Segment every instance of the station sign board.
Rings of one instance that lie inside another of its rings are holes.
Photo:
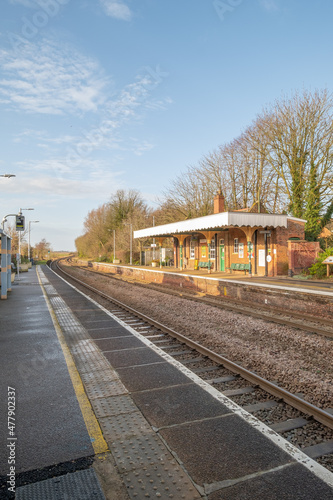
[[[16,215],[16,230],[19,231],[24,231],[25,227],[25,216],[21,215]]]
[[[329,256],[321,263],[326,264],[333,264],[333,256]]]

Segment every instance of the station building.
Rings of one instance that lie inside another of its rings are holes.
[[[304,241],[304,235],[305,220],[285,215],[261,213],[253,213],[243,210],[239,211],[225,212],[224,197],[219,192],[214,199],[214,214],[134,231],[134,237],[143,241],[154,237],[162,248],[165,238],[173,238],[174,266],[181,270],[187,269],[191,270],[206,269],[210,272],[247,272],[251,275],[266,276],[286,275],[291,272],[298,272],[297,265],[299,255],[303,256],[302,266],[310,265],[315,259],[319,251],[319,244],[314,244]]]

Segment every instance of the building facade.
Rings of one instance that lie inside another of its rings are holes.
[[[251,213],[246,211],[224,212],[224,197],[219,192],[214,199],[214,214],[207,216],[139,230],[134,232],[134,238],[145,240],[154,237],[161,247],[165,238],[173,237],[174,247],[174,266],[181,270],[186,269],[207,269],[211,271],[227,272],[248,271],[251,275],[268,276],[287,275],[290,264],[288,246],[288,241],[304,241],[304,228],[306,221],[285,215],[257,213]]]

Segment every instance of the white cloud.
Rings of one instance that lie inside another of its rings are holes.
[[[121,20],[128,21],[130,21],[132,17],[132,13],[129,7],[121,0],[100,0],[101,4],[102,5],[105,12],[108,16]]]
[[[61,45],[56,42],[44,39],[37,44],[25,43],[19,53],[7,50],[0,51],[0,61],[3,77],[0,81],[0,99],[12,107],[32,113],[51,114],[55,115],[71,113],[77,114],[91,111],[95,112],[104,101],[104,89],[108,82],[103,75],[98,63],[79,53],[70,47]]]

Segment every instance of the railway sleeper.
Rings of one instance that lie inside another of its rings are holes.
[[[318,458],[325,455],[333,454],[333,440],[330,440],[325,442],[313,445],[306,448],[303,448],[302,451],[311,458],[314,459]]]
[[[284,421],[280,422],[270,425],[270,428],[279,433],[287,432],[304,426],[309,423],[309,420],[308,420],[304,418],[300,417],[298,418],[291,419]]]
[[[224,395],[228,397],[237,396],[239,395],[251,393],[255,391],[256,389],[255,387],[251,386],[247,386],[237,389],[231,389],[223,391],[221,391]]]

